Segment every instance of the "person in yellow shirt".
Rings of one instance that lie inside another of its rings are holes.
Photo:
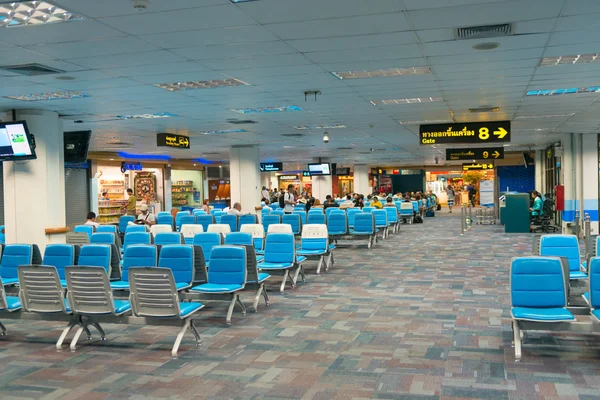
[[[370,206],[375,208],[378,209],[382,209],[383,207],[382,203],[379,200],[377,196],[375,196],[372,201]]]
[[[128,197],[127,204],[125,208],[126,212],[127,215],[136,216],[136,207],[137,197],[133,194],[133,190],[129,187],[127,190]]]

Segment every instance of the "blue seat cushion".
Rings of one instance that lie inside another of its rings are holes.
[[[296,262],[299,263],[300,263],[306,260],[306,257],[302,256],[297,256],[296,258]]]
[[[331,244],[330,243],[329,248],[330,251],[335,249],[336,247],[336,245],[335,244]]]
[[[2,281],[4,285],[11,285],[18,284],[18,278],[3,278]]]
[[[257,265],[258,269],[266,269],[266,270],[270,269],[275,270],[283,270],[291,268],[294,266],[293,263],[276,263],[266,262],[262,262]]]
[[[195,286],[190,290],[203,293],[231,293],[243,289],[244,287],[243,285],[235,284],[219,284],[208,283]]]
[[[60,283],[62,288],[67,288],[67,283],[66,279],[60,279]]]
[[[297,255],[304,256],[308,256],[323,255],[327,253],[327,251],[321,250],[298,250],[297,253]]]
[[[116,299],[118,300],[114,300],[115,314],[120,314],[130,310],[131,309],[131,305],[129,301],[125,300],[120,300]]]
[[[579,271],[570,271],[569,276],[570,274],[570,279],[587,279],[588,277],[588,275],[583,272]]]
[[[600,309],[595,309],[597,310],[592,310],[591,315],[595,318],[600,322]]]
[[[125,281],[113,281],[115,282],[110,282],[110,285],[112,289],[119,290],[130,289],[129,282]]]
[[[13,311],[17,310],[21,308],[21,305],[19,297],[15,296],[6,296],[6,302],[7,310],[9,311]]]
[[[512,310],[512,315],[514,319],[521,320],[525,320],[543,322],[575,321],[575,319],[571,312],[564,308],[537,308],[515,307]]]
[[[270,275],[266,273],[258,273],[258,283],[262,283],[263,282],[269,278],[270,278]]]
[[[191,287],[191,285],[190,283],[182,282],[176,282],[176,289],[178,290],[182,290]]]
[[[189,315],[202,308],[203,306],[201,303],[197,302],[186,302],[184,303],[180,303],[180,318],[184,318]]]

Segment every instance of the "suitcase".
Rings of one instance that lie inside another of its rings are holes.
[[[434,217],[435,215],[435,211],[431,210],[427,210],[425,216],[428,217]]]

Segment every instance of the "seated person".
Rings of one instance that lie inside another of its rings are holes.
[[[532,208],[530,208],[532,218],[533,217],[537,217],[541,216],[542,213],[543,203],[540,193],[536,191],[533,191],[532,194],[533,200],[533,204]]]
[[[352,200],[352,198],[350,194],[346,195],[346,200],[341,203],[340,206],[341,209],[349,208],[353,208],[354,207],[354,203]]]
[[[144,204],[140,205],[140,210],[141,214],[139,214],[136,221],[135,220],[135,224],[140,225],[144,225],[151,226],[156,224],[156,219],[154,215],[149,211],[149,209],[148,205]]]
[[[370,206],[375,208],[378,209],[382,209],[383,207],[382,203],[379,200],[377,196],[375,196],[372,201]]]
[[[240,216],[245,214],[240,211],[242,210],[241,203],[237,202],[235,203],[234,203],[233,207],[228,210],[227,213],[229,215],[233,215]]]
[[[339,206],[332,197],[328,195],[327,198],[327,199],[323,207],[325,209],[332,207],[336,207],[339,208]]]
[[[267,211],[268,212],[272,211],[272,208],[268,205],[270,204],[269,200],[265,198],[264,201],[264,206],[262,208],[263,211]]]
[[[93,212],[89,212],[87,215],[87,220],[84,225],[93,226],[94,230],[95,231],[100,225],[100,224],[96,222],[96,214]]]
[[[393,198],[389,196],[388,196],[386,200],[386,203],[382,206],[385,207],[396,207],[396,206],[393,202]]]

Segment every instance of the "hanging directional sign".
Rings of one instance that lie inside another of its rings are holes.
[[[494,164],[492,163],[471,163],[469,164],[462,164],[462,168],[464,172],[471,171],[492,170],[494,169]]]
[[[448,144],[473,143],[488,143],[511,142],[511,136],[510,121],[494,121],[490,122],[452,123],[446,124],[420,125],[420,144],[425,145]]]
[[[504,159],[504,147],[499,147],[497,148],[460,148],[446,149],[446,160],[452,161],[457,160],[475,160]]]
[[[189,137],[181,135],[165,133],[158,133],[157,136],[157,146],[162,147],[170,147],[190,149],[190,142]]]

